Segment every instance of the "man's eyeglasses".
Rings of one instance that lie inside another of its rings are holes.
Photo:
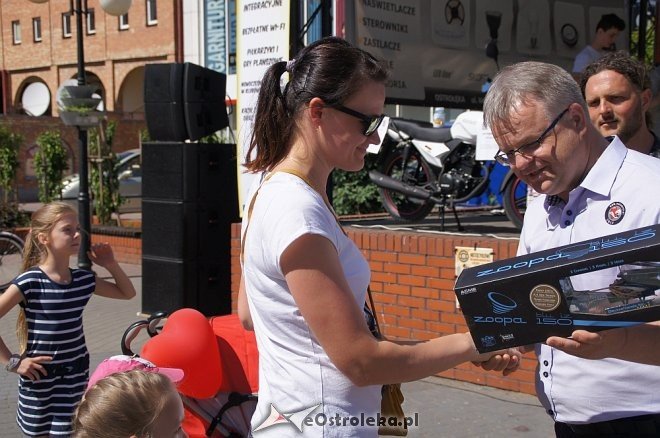
[[[333,105],[330,107],[339,111],[352,116],[359,119],[363,124],[364,128],[363,135],[368,137],[374,133],[378,129],[386,115],[382,114],[377,116],[369,116],[341,105]]]
[[[535,141],[525,144],[517,148],[507,152],[498,151],[494,158],[497,162],[505,166],[509,167],[515,159],[515,154],[521,154],[525,152],[532,153],[540,146],[545,138],[555,127],[561,119],[567,112],[569,109],[568,107],[559,114]]]

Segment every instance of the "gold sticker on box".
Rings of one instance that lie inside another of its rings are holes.
[[[546,312],[554,310],[559,307],[561,300],[561,296],[558,290],[552,286],[545,284],[534,286],[530,293],[530,301],[533,306],[540,311]]]

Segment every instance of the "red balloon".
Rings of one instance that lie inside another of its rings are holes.
[[[158,366],[179,368],[183,370],[185,374],[184,378],[177,386],[180,393],[193,398],[209,398],[215,396],[220,387],[222,378],[222,367],[216,337],[208,320],[203,314],[196,310],[187,308],[178,310],[169,316],[161,332],[156,336],[148,340],[142,348],[141,356]]]

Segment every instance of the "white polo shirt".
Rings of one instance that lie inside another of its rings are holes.
[[[526,212],[518,250],[520,255],[660,223],[660,160],[628,149],[616,136],[579,186],[571,190],[567,204],[553,196],[540,196],[531,203]],[[549,414],[557,421],[576,424],[591,423],[660,412],[660,367],[640,364],[615,359],[589,360],[577,358],[543,344],[536,344],[539,366],[536,387],[539,398]],[[616,277],[617,269],[610,270],[611,275],[604,275],[600,270],[587,289],[594,289],[606,286]]]

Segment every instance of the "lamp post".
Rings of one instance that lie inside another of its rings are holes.
[[[91,237],[90,200],[88,185],[88,131],[77,125],[78,135],[79,171],[78,217],[81,230],[81,239],[78,258],[78,264],[79,268],[89,270],[91,269],[91,262],[88,255],[88,251],[90,247]],[[76,0],[75,8],[74,10],[73,0],[70,0],[70,13],[75,14],[77,35],[77,82],[78,86],[82,86],[86,85],[84,56],[83,35],[83,15],[88,14],[87,4],[87,0],[85,0],[85,9],[82,8],[82,0]]]
[[[78,207],[78,214],[81,231],[81,240],[78,258],[78,266],[82,269],[91,270],[91,263],[88,254],[91,238],[91,226],[88,166],[88,126],[84,123],[74,123],[78,131],[79,182]],[[89,15],[88,0],[74,0],[69,0],[70,9],[69,13],[76,18],[77,70],[77,85],[82,88],[86,85],[84,51],[83,32],[83,16]],[[101,6],[104,11],[112,15],[124,15],[130,7],[132,0],[100,0]],[[34,3],[43,3],[49,0],[28,0]]]

